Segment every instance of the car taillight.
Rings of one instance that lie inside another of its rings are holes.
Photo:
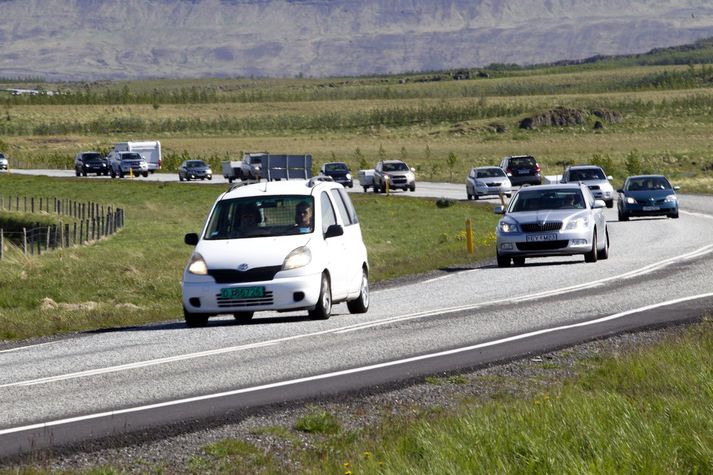
[[[506,167],[506,172],[507,174],[511,174],[512,172],[512,170],[509,166],[507,169]]]
[[[162,168],[161,167],[162,160],[160,158],[158,161],[158,168]]]
[[[535,170],[536,172],[540,172],[541,169],[540,168],[539,164],[536,164]]]

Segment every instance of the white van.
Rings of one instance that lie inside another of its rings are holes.
[[[114,144],[114,152],[135,152],[140,154],[148,164],[148,169],[150,173],[153,173],[157,170],[161,169],[161,163],[162,159],[161,150],[161,145],[159,141],[134,141],[130,142],[122,142]]]

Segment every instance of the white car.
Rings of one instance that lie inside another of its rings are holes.
[[[512,186],[510,180],[506,174],[501,168],[493,166],[488,166],[484,167],[475,167],[471,169],[466,180],[466,192],[468,200],[473,199],[477,199],[482,196],[497,195],[503,194],[510,198],[512,191]]]
[[[562,176],[561,183],[576,183],[580,182],[586,184],[595,198],[602,200],[606,203],[607,208],[612,208],[616,195],[610,182],[614,178],[611,176],[607,176],[601,167],[592,165],[569,166],[564,172]]]
[[[346,302],[350,313],[365,313],[369,308],[368,265],[366,248],[363,242],[357,214],[343,186],[323,179],[275,181],[236,186],[218,197],[200,235],[193,233],[185,235],[185,243],[196,246],[183,273],[182,296],[185,320],[190,327],[206,326],[210,315],[231,314],[238,320],[250,320],[256,311],[290,311],[307,310],[312,319],[326,319],[330,317],[333,303]]]
[[[9,162],[6,156],[2,153],[0,153],[0,170],[8,170],[9,168]]]

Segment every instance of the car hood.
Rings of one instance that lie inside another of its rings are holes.
[[[469,178],[473,181],[479,181],[487,183],[509,183],[510,179],[506,176],[501,176],[503,177],[498,177],[476,178]]]
[[[625,191],[625,195],[632,197],[637,200],[658,199],[662,199],[669,195],[675,195],[674,190],[670,189],[665,189],[663,190],[645,190],[629,191]]]
[[[194,250],[201,254],[209,269],[236,269],[245,263],[249,269],[259,267],[265,267],[282,265],[286,256],[294,249],[306,245],[310,240],[310,236],[300,235],[294,236],[264,237],[237,239],[211,240],[201,240]]]
[[[345,171],[328,171],[324,173],[326,174],[325,175],[332,177],[336,177],[340,178],[343,177],[347,177],[345,176],[351,172]]]
[[[596,185],[600,187],[601,188],[613,188],[611,184],[608,180],[583,180],[580,182],[588,186],[592,186]]]
[[[509,213],[504,217],[509,219],[519,224],[530,223],[564,222],[589,215],[589,210],[575,210],[570,209],[566,210],[550,210],[528,211]]]

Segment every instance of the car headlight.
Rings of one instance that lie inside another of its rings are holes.
[[[349,173],[346,174],[346,179],[348,180],[352,180],[352,175]]]
[[[282,266],[282,270],[288,270],[306,266],[311,262],[311,252],[308,248],[303,246],[295,249],[288,254],[284,261]]]
[[[569,230],[584,229],[588,227],[589,223],[589,217],[581,217],[576,219],[571,220],[566,224],[565,230]]]
[[[636,200],[632,197],[626,197],[626,203],[629,204],[636,204]]]
[[[519,228],[517,224],[505,221],[501,221],[499,224],[500,231],[504,233],[514,233],[519,232]]]
[[[206,173],[208,174],[212,174],[212,169],[208,168],[207,170],[206,168]]]
[[[677,200],[676,196],[674,195],[667,195],[665,199],[666,202],[676,202]]]
[[[187,266],[187,271],[192,274],[197,275],[207,275],[208,273],[207,264],[199,253],[194,253],[191,257]]]

